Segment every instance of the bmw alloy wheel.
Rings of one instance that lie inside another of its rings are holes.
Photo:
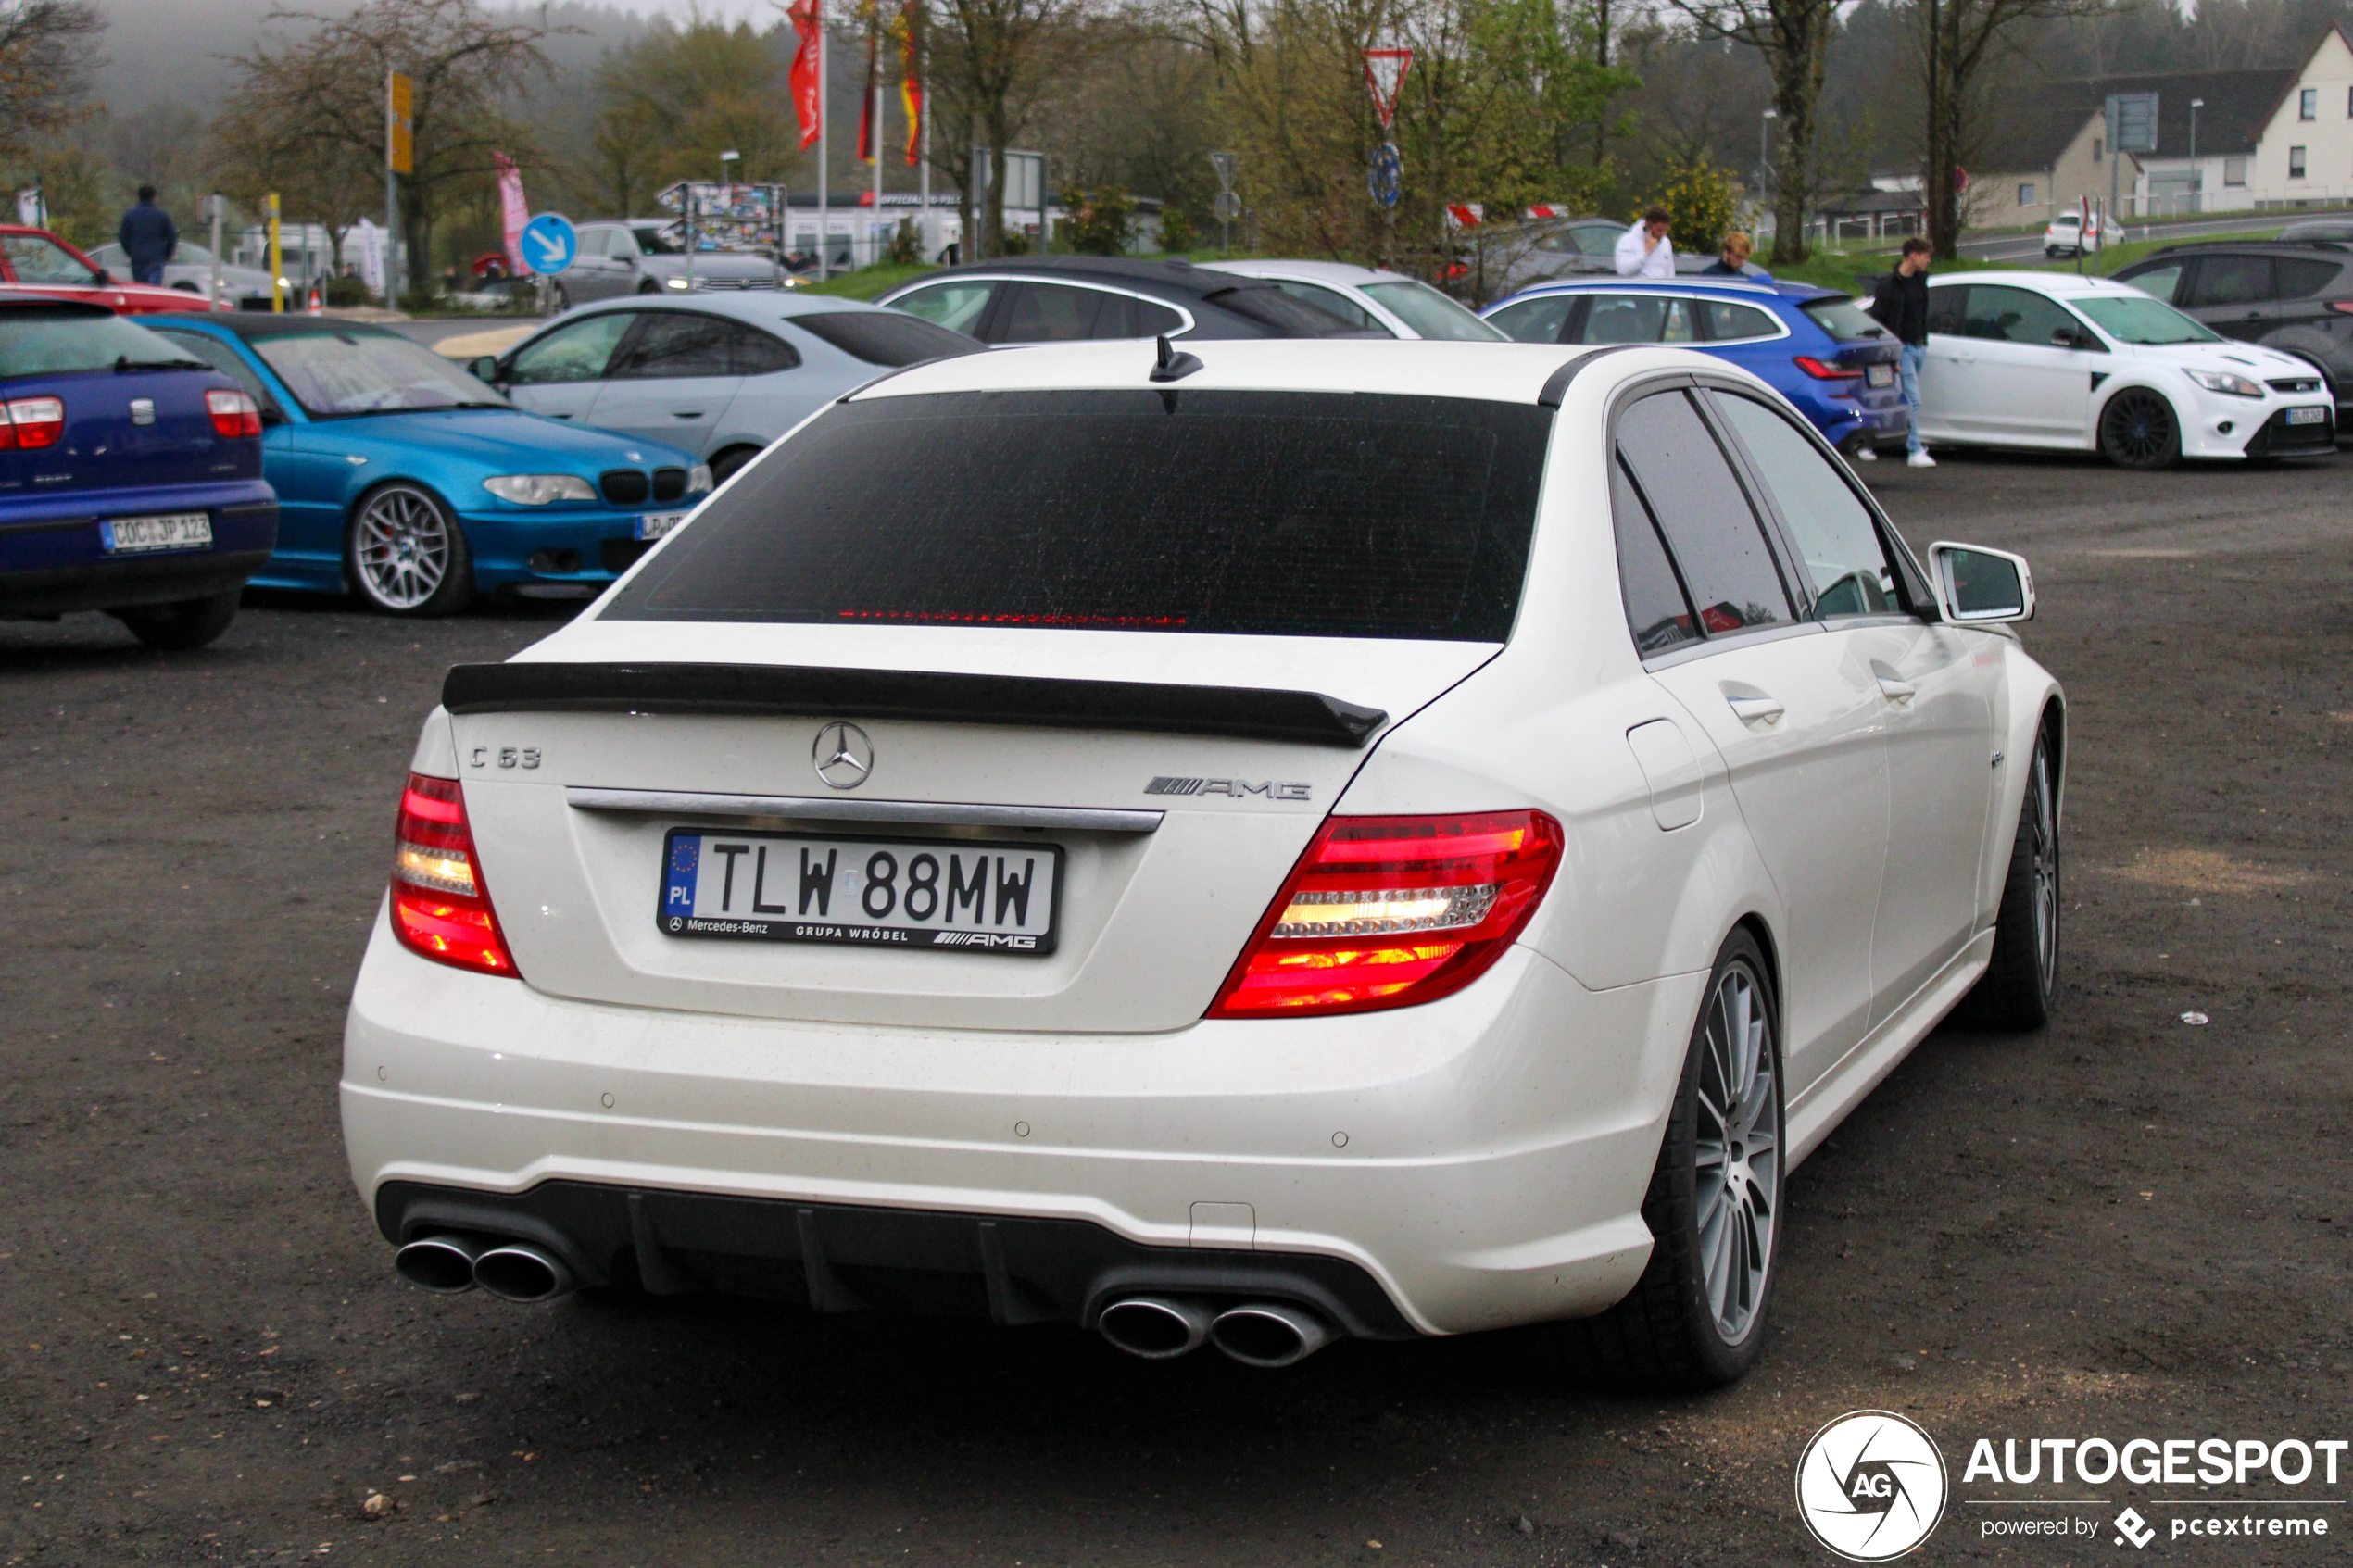
[[[379,491],[366,502],[353,525],[351,551],[353,571],[362,594],[380,608],[397,612],[414,612],[425,607],[448,581],[453,557],[460,547],[453,539],[453,527],[434,499],[413,486],[394,483]]]
[[[1780,1097],[1776,1091],[1770,1019],[1755,977],[1743,963],[1734,963],[1721,975],[1708,1003],[1698,1085],[1694,1159],[1695,1216],[1705,1301],[1725,1343],[1737,1346],[1750,1332],[1766,1292],[1780,1205],[1783,1161]]]

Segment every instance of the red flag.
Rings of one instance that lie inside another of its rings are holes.
[[[868,21],[868,57],[863,90],[862,94],[857,158],[862,162],[875,162],[878,156],[875,142],[875,133],[878,128],[874,125],[879,65],[878,50],[880,25],[878,14]]]
[[[922,118],[925,111],[924,84],[921,79],[921,42],[922,18],[920,0],[908,0],[901,12],[900,26],[902,74],[900,92],[907,120],[905,164],[913,168],[920,160]]]
[[[786,14],[799,34],[799,45],[789,68],[789,87],[801,132],[800,147],[805,150],[823,134],[823,110],[819,89],[819,50],[823,45],[819,0],[796,0]]]

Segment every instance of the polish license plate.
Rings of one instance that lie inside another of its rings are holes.
[[[1894,367],[1885,364],[1876,364],[1868,367],[1866,376],[1867,385],[1873,388],[1882,388],[1892,385],[1894,380]]]
[[[1039,957],[1055,950],[1063,851],[1058,845],[976,840],[937,841],[672,829],[666,837],[657,917],[660,929],[672,936],[937,948]]]
[[[110,554],[127,554],[210,547],[213,540],[210,520],[205,512],[101,520],[98,525],[103,550]]]
[[[690,514],[684,510],[670,512],[641,515],[637,520],[635,537],[641,541],[656,541],[664,537]]]
[[[2321,424],[2326,422],[2328,410],[2321,407],[2294,408],[2286,411],[2286,424],[2293,425]]]

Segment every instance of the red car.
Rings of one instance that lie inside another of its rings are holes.
[[[46,231],[25,226],[0,224],[0,284],[12,293],[27,293],[104,305],[119,314],[200,311],[208,308],[202,297],[186,291],[114,280],[84,254]]]

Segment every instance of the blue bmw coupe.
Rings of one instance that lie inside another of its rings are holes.
[[[505,591],[534,597],[590,597],[684,518],[711,483],[696,457],[669,445],[564,423],[520,410],[449,359],[384,328],[323,317],[222,314],[157,320],[150,329],[237,381],[260,407],[264,471],[280,500],[278,545],[255,585],[359,595],[374,608],[399,615],[449,615],[481,593]]]

